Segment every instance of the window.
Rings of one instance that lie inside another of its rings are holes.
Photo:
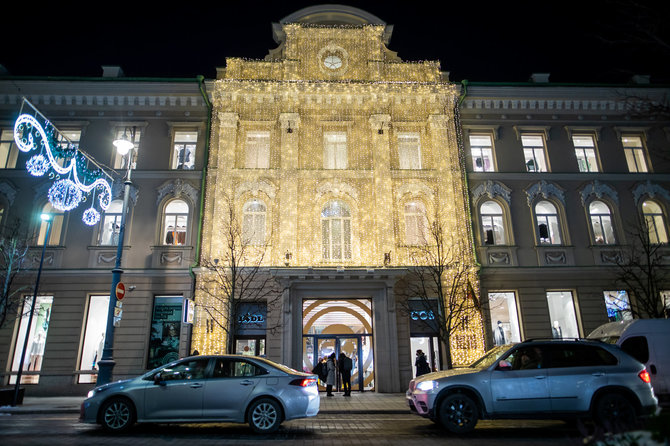
[[[503,211],[501,206],[495,201],[485,201],[480,207],[480,212],[482,228],[482,241],[484,245],[502,245],[506,244],[505,230],[503,222]]]
[[[57,246],[61,244],[61,239],[64,223],[64,212],[56,209],[48,202],[42,209],[42,213],[51,214],[51,227],[48,241],[46,242],[47,246]],[[44,245],[47,231],[48,222],[44,221],[41,221],[38,234],[37,245],[40,246]]]
[[[120,139],[124,134],[128,140],[133,141],[135,150],[137,150],[140,144],[141,132],[139,129],[136,129],[134,137],[131,134],[132,128],[124,127],[116,127],[114,135],[114,140]],[[127,155],[123,156],[119,154],[115,149],[114,152],[113,169],[123,169],[128,168],[126,164],[128,159]]]
[[[190,170],[194,169],[195,152],[198,136],[198,131],[175,131],[173,142],[172,169],[183,170]]]
[[[547,355],[546,355],[544,350],[547,346],[535,346],[522,347],[514,351],[503,359],[510,365],[512,370],[525,370],[546,368],[547,365],[546,360]]]
[[[121,222],[122,210],[122,200],[115,200],[110,203],[108,208],[104,213],[101,225],[99,239],[99,245],[104,246],[114,246],[118,245]]]
[[[551,323],[552,338],[578,338],[579,334],[572,292],[568,291],[555,291],[546,293]]]
[[[592,201],[589,206],[589,212],[594,241],[595,244],[614,244],[616,241],[612,221],[610,209],[604,202],[598,201]]]
[[[633,319],[630,308],[630,302],[627,291],[623,290],[617,291],[603,291],[606,308],[608,319],[610,322]]]
[[[629,135],[622,135],[621,139],[628,167],[629,172],[633,173],[640,172],[648,172],[647,164],[645,160],[644,148],[641,136]]]
[[[521,342],[520,329],[517,310],[516,297],[514,292],[492,292],[488,294],[492,333],[495,345],[503,345],[516,342]]]
[[[208,358],[204,358],[200,359],[191,359],[182,361],[170,367],[164,367],[160,372],[160,377],[162,381],[189,380],[197,380],[206,378],[206,371],[209,360]]]
[[[668,238],[665,223],[665,218],[662,209],[656,202],[649,200],[643,202],[642,207],[644,219],[647,226],[649,241],[652,244],[668,243]]]
[[[550,353],[551,362],[549,366],[553,368],[613,366],[618,364],[617,359],[610,353],[599,347],[587,345],[556,344],[543,347]]]
[[[352,257],[351,242],[351,215],[348,206],[344,203],[340,201],[330,201],[323,209],[321,214],[322,230],[322,251],[324,260],[350,260]]]
[[[101,358],[103,353],[106,330],[107,315],[109,302],[109,294],[105,295],[94,295],[90,296],[81,356],[79,370],[98,370],[98,362]],[[78,378],[78,383],[95,383],[97,380],[97,374],[80,374]]]
[[[636,359],[640,362],[644,364],[649,361],[649,349],[647,339],[645,336],[634,336],[624,340],[621,344],[621,349]]]
[[[599,172],[597,161],[595,143],[593,136],[589,135],[573,135],[572,137],[579,169],[580,172]]]
[[[264,131],[266,132],[247,132],[245,150],[245,168],[269,168],[270,142],[270,132]]]
[[[495,171],[493,159],[492,139],[490,135],[470,135],[469,139],[473,166],[473,170],[476,172],[491,172]]]
[[[40,372],[42,364],[50,321],[53,300],[53,296],[47,296],[43,295],[37,297],[33,314],[32,324],[28,328],[28,322],[30,315],[30,311],[32,304],[32,296],[25,298],[18,332],[12,365],[12,371],[18,371],[20,361],[21,361],[23,342],[28,334],[26,355],[23,367],[24,372]],[[35,384],[39,383],[39,375],[23,375],[20,383]],[[10,384],[16,384],[16,375],[10,377]]]
[[[165,245],[184,245],[186,242],[186,235],[188,228],[188,218],[189,208],[187,202],[177,199],[169,202],[165,208],[164,219],[164,231],[162,239]]]
[[[548,171],[545,159],[545,153],[544,138],[540,135],[522,135],[521,137],[524,153],[526,168],[528,172],[546,172]]]
[[[425,245],[428,240],[426,210],[424,204],[418,201],[416,202],[410,202],[405,204],[404,214],[405,218],[405,225],[406,243],[409,245]]]
[[[267,373],[265,370],[253,364],[242,360],[226,359],[217,359],[214,366],[213,374],[213,378],[233,378],[252,377],[262,375]]]
[[[347,136],[345,132],[328,132],[324,134],[324,169],[347,169]]]
[[[182,315],[183,301],[183,296],[156,296],[154,302],[151,329],[147,368],[152,369],[158,367],[163,364],[179,359],[180,332]]]
[[[60,129],[58,136],[58,143],[60,148],[64,150],[70,148],[78,148],[81,135],[81,130],[77,129],[71,130],[64,130]],[[65,158],[57,158],[57,162],[62,168],[65,163]]]
[[[266,211],[266,207],[263,202],[254,199],[244,204],[243,209],[243,242],[251,245],[262,245],[265,241]]]
[[[558,213],[555,206],[551,203],[547,201],[540,201],[535,205],[535,210],[539,243],[549,245],[557,245],[561,244],[561,238]]]
[[[0,169],[12,169],[16,167],[17,160],[19,151],[14,142],[14,133],[13,129],[3,129],[0,134]]]
[[[400,169],[421,169],[421,160],[420,137],[419,133],[398,133],[398,143],[399,165]]]

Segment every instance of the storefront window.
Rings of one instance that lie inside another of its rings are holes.
[[[180,331],[182,314],[183,300],[183,296],[161,296],[155,298],[153,312],[151,328],[151,335],[148,359],[147,368],[151,369],[170,362],[179,358]]]
[[[633,319],[630,309],[630,303],[628,295],[625,290],[618,291],[603,291],[609,322]]]
[[[105,338],[108,308],[109,302],[109,295],[92,295],[90,297],[81,358],[79,370],[98,370],[97,363],[101,358],[103,351]],[[97,374],[79,374],[78,383],[95,383],[97,380]]]
[[[521,342],[520,329],[518,315],[517,311],[516,296],[514,292],[492,292],[488,294],[491,319],[491,325],[494,343],[496,345],[503,345],[516,342]]]
[[[267,316],[267,305],[263,303],[241,303],[236,310],[237,316],[235,326],[235,354],[265,356],[265,339],[267,324],[266,320]]]
[[[552,337],[557,338],[578,338],[579,334],[572,292],[567,291],[546,292],[551,322]]]
[[[21,358],[24,340],[26,339],[26,333],[28,333],[27,347],[25,359],[23,366],[23,374],[21,378],[21,383],[28,384],[37,384],[39,381],[39,374],[31,374],[31,372],[40,372],[44,353],[53,301],[53,296],[38,296],[35,305],[32,325],[28,328],[29,313],[32,302],[32,296],[25,299],[15,349],[12,365],[12,371],[18,371]],[[10,384],[16,384],[16,376],[10,377]]]

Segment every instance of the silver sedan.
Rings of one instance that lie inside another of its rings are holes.
[[[81,407],[80,422],[100,424],[109,431],[117,432],[125,430],[137,422],[167,423],[210,422],[248,422],[254,431],[261,433],[274,432],[284,420],[317,416],[320,404],[316,376],[294,370],[286,366],[258,357],[228,355],[230,356],[198,356],[185,358],[171,363],[133,379],[111,383],[91,390]]]

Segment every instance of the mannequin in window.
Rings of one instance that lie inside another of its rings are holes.
[[[532,159],[531,159],[526,162],[527,170],[528,172],[532,172],[536,171],[535,165],[535,161]]]
[[[494,239],[494,234],[492,229],[487,229],[486,232],[486,237],[485,244],[488,245],[493,245],[495,244]]]
[[[101,335],[98,347],[95,353],[95,355],[92,364],[91,369],[95,371],[97,363],[101,358],[103,353],[104,347],[105,335],[104,331]]]
[[[540,242],[543,243],[550,243],[550,241],[548,227],[545,223],[541,223],[538,228],[539,230]]]
[[[503,345],[506,343],[506,339],[502,322],[499,319],[497,322],[497,326],[494,330],[494,341],[495,345]]]
[[[118,245],[119,240],[120,226],[114,222],[112,222],[111,225],[111,245]]]
[[[475,165],[478,170],[481,170],[483,166],[482,158],[481,157],[477,157],[475,160]]]
[[[184,169],[185,155],[186,157],[185,152],[186,152],[185,148],[182,146],[177,149],[177,169]]]
[[[561,329],[559,321],[555,321],[553,322],[552,333],[552,337],[555,338],[562,338],[562,329]]]
[[[45,333],[41,328],[36,335],[34,339],[30,348],[30,357],[28,366],[27,370],[32,371],[37,371],[41,370],[41,364],[44,351],[45,343]]]
[[[175,244],[183,245],[185,244],[186,228],[185,226],[178,226],[176,230],[176,239]]]
[[[171,225],[167,227],[165,242],[166,245],[171,245],[175,244],[175,233],[174,226]]]

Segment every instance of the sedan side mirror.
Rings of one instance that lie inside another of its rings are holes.
[[[503,370],[501,371],[507,370],[511,370],[512,368],[512,366],[508,361],[504,360],[500,360],[496,368],[496,370]]]
[[[153,380],[155,385],[159,385],[164,386],[166,385],[165,381],[164,381],[160,372],[159,372],[154,375]]]

